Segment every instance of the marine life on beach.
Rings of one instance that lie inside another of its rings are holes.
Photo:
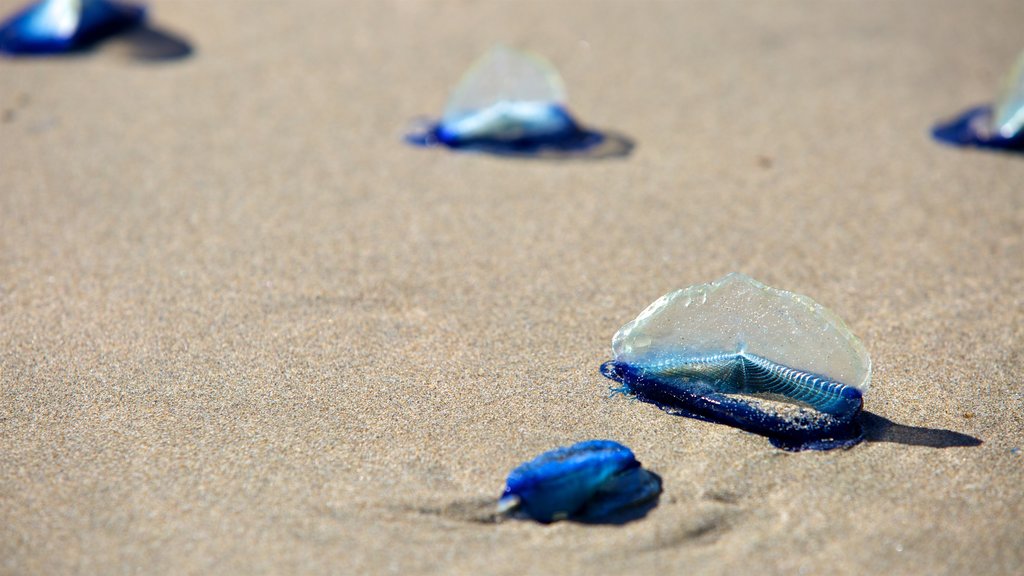
[[[597,523],[613,521],[621,515],[655,501],[661,493],[661,478],[643,468],[629,448],[611,440],[590,440],[546,452],[512,470],[507,479],[506,486],[498,504],[498,513],[527,518],[546,523],[564,519]]]
[[[442,145],[455,149],[464,149],[503,154],[526,155],[547,152],[565,153],[586,151],[602,143],[605,138],[602,134],[583,128],[567,110],[565,89],[561,77],[551,64],[539,56],[497,45],[469,69],[450,96],[441,119],[406,137],[407,142],[421,146]]]
[[[999,96],[993,106],[979,106],[970,109],[951,121],[936,126],[932,134],[941,141],[958,146],[972,146],[1024,151],[1024,52],[1022,52],[1005,80]]]
[[[660,298],[617,332],[612,341],[613,359],[601,366],[602,374],[623,384],[619,390],[674,413],[729,425],[768,437],[777,446],[791,450],[843,448],[860,442],[863,433],[857,420],[870,380],[871,362],[863,345],[838,316],[805,296],[772,288],[744,275],[735,272],[718,280],[671,292]]]
[[[106,0],[42,0],[28,6],[0,25],[0,52],[17,55],[42,54],[72,52],[84,49],[107,37],[130,29],[142,24],[146,13],[143,7]]]

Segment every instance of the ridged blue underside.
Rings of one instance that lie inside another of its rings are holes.
[[[623,384],[626,390],[639,399],[656,405],[672,413],[724,424],[769,437],[775,445],[789,450],[826,449],[850,446],[860,441],[862,434],[857,418],[862,406],[862,396],[858,390],[816,375],[792,369],[755,355],[741,353],[703,356],[671,360],[640,366],[614,361],[605,363],[601,368],[602,374]],[[737,396],[746,394],[773,394],[812,406],[816,410],[773,411],[762,402]]]
[[[638,368],[646,378],[659,379],[670,385],[678,384],[692,389],[692,382],[697,381],[702,386],[710,385],[716,392],[731,394],[773,394],[806,404],[822,412],[841,418],[847,417],[860,409],[863,395],[857,389],[818,375],[787,367],[760,356],[744,352],[679,358],[667,358],[658,362],[645,364]]]

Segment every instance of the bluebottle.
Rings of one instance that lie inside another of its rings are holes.
[[[441,119],[427,124],[405,137],[408,143],[420,146],[442,145],[453,149],[479,151],[503,155],[532,155],[585,153],[603,144],[606,140],[605,134],[584,128],[567,109],[564,82],[552,65],[540,56],[497,45],[470,68],[450,96]]]
[[[42,0],[28,6],[0,25],[0,52],[15,55],[66,53],[83,50],[108,37],[140,26],[145,21],[145,9],[139,6],[106,0]]]
[[[970,146],[1017,151],[1024,151],[1024,53],[1023,51],[1004,81],[1002,89],[993,106],[979,106],[971,108],[952,120],[937,125],[932,131],[935,138],[946,143],[959,146]]]
[[[718,280],[672,292],[659,299],[616,333],[612,343],[613,359],[601,365],[601,374],[622,384],[617,390],[658,406],[668,412],[732,426],[768,437],[773,444],[786,450],[827,449],[852,446],[864,439],[859,417],[870,381],[871,363],[865,347],[838,316],[805,296],[772,288],[742,274],[732,273]]]
[[[498,504],[498,514],[531,519],[544,523],[566,519],[589,523],[615,522],[634,511],[645,513],[645,506],[656,502],[661,492],[661,480],[659,476],[643,468],[629,448],[611,440],[590,440],[546,452],[512,470],[506,481],[506,486]]]

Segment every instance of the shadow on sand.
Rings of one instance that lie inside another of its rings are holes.
[[[973,447],[981,445],[983,441],[972,436],[950,430],[908,426],[896,423],[879,415],[864,411],[861,415],[861,424],[866,442],[884,442],[914,446],[921,446],[935,448],[966,447]]]
[[[192,45],[182,37],[166,30],[147,24],[143,24],[111,38],[105,43],[115,46],[127,46],[129,58],[141,61],[167,61],[183,59],[193,55]]]

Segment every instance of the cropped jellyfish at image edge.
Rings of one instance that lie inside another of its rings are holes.
[[[476,151],[500,155],[531,156],[583,156],[602,157],[628,154],[633,143],[622,136],[593,130],[582,126],[566,108],[566,92],[561,77],[551,64],[540,56],[499,45],[489,51],[468,70],[450,96],[440,120],[426,123],[406,136],[406,142],[419,146],[444,146],[452,149]]]
[[[993,106],[985,105],[971,108],[952,120],[937,125],[933,130],[933,136],[938,140],[951,145],[999,149],[1020,152],[1024,151],[1024,52],[1022,52],[1004,81],[1002,88]]]
[[[42,0],[26,7],[0,24],[0,53],[11,55],[53,54],[74,52],[86,49],[104,39],[138,27],[144,23],[146,15],[145,7],[108,0]]]

